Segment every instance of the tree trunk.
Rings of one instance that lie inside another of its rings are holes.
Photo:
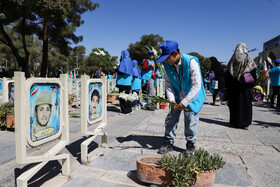
[[[43,55],[42,58],[41,75],[39,76],[43,77],[47,77],[46,76],[48,72],[48,31],[47,24],[48,24],[46,20],[44,18],[43,25],[43,47],[42,51]]]
[[[25,34],[26,29],[25,26],[25,18],[23,18],[21,23],[22,35],[22,41],[23,47],[25,54],[24,63],[23,61],[24,67],[23,65],[22,69],[25,73],[25,75],[28,79],[30,76],[30,54],[28,50],[27,49]]]
[[[6,41],[5,41],[1,39],[0,40],[2,43],[10,47],[11,50],[14,55],[15,58],[18,63],[19,67],[23,68],[22,69],[22,71],[24,71],[26,75],[26,77],[29,77],[30,75],[30,71],[28,67],[28,59],[24,58],[22,58],[19,54],[18,49],[15,47],[13,42],[6,32],[3,26],[3,24],[0,19],[0,32],[4,37]]]

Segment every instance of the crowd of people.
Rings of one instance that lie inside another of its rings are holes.
[[[153,59],[154,57],[154,51],[147,51],[147,57],[143,61],[142,69],[140,70],[138,66],[138,62],[136,60],[132,60],[128,51],[124,49],[121,54],[120,62],[119,66],[117,70],[117,75],[116,84],[119,89],[120,94],[123,92],[129,95],[130,91],[139,95],[140,90],[142,90],[142,93],[151,96],[155,95],[155,89],[156,79],[162,76],[158,71],[157,67]],[[147,100],[142,99],[141,103],[139,99],[132,102],[131,101],[120,98],[120,105],[121,113],[127,114],[132,112],[132,110],[137,110],[141,108],[144,109],[154,111],[154,107],[151,103],[153,102],[149,99]]]
[[[256,64],[253,59],[249,54],[245,43],[240,43],[237,45],[233,55],[226,66],[222,66],[215,56],[209,58],[211,65],[210,72],[208,72],[205,80],[202,79],[206,77],[201,72],[200,66],[198,58],[181,52],[176,41],[167,40],[160,47],[162,52],[161,56],[154,62],[154,51],[148,51],[147,56],[142,63],[142,70],[139,69],[137,61],[131,59],[128,50],[123,50],[121,54],[120,64],[117,70],[116,84],[120,93],[124,91],[127,95],[131,92],[139,95],[140,89],[145,94],[152,96],[155,94],[154,88],[157,77],[164,77],[165,81],[166,97],[171,103],[169,112],[165,120],[165,131],[163,144],[158,151],[159,154],[164,154],[173,150],[174,140],[178,123],[182,110],[184,114],[185,133],[186,145],[185,155],[192,154],[195,148],[197,132],[197,124],[199,120],[199,113],[204,103],[206,96],[205,88],[212,93],[213,102],[211,104],[215,106],[218,94],[224,102],[226,102],[229,108],[230,117],[229,126],[235,128],[247,130],[251,123],[253,114],[252,105],[253,98],[252,93],[252,89],[256,84],[258,73]],[[275,67],[269,71],[273,93],[270,99],[270,106],[274,107],[275,98],[277,97],[276,110],[280,110],[280,59],[274,59]],[[132,112],[133,109],[138,110],[141,106],[140,100],[131,101],[120,98],[120,103],[121,113],[127,114]],[[154,105],[148,105],[154,101],[147,100],[141,108],[154,111]],[[157,63],[162,63],[164,67],[164,75],[159,74]]]

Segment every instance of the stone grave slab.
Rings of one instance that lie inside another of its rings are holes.
[[[130,185],[121,184],[113,183],[105,181],[104,181],[93,179],[86,178],[82,177],[78,177],[74,176],[71,181],[70,181],[63,186],[66,187],[90,187],[94,186],[99,187],[129,187]]]
[[[243,166],[237,164],[231,163],[226,163],[224,167],[216,171],[215,184],[220,184],[234,186],[251,186],[252,184]]]
[[[128,171],[136,170],[136,161],[137,157],[141,156],[143,154],[139,153],[125,151],[116,150],[109,152],[104,156],[100,156],[93,160],[90,164],[91,167],[95,167],[96,166],[104,168],[109,168],[111,169]]]

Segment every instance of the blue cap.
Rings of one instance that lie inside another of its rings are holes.
[[[152,51],[148,51],[148,54],[154,54],[154,52]]]
[[[160,47],[162,51],[162,54],[161,55],[156,62],[160,63],[161,62],[165,61],[171,53],[177,50],[178,48],[178,43],[176,41],[168,40],[164,42]]]
[[[275,59],[275,63],[278,63],[276,64],[280,63],[280,59]]]

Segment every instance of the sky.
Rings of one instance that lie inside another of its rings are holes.
[[[263,43],[279,35],[280,35],[280,0],[96,0],[92,0],[93,3],[99,3],[100,7],[93,11],[84,13],[82,17],[84,24],[78,28],[75,34],[83,36],[83,41],[77,44],[85,46],[89,52],[96,46],[100,48],[104,48],[112,56],[120,56],[122,50],[128,49],[129,44],[140,41],[142,35],[159,34],[165,40],[174,40],[178,42],[180,50],[183,53],[196,52],[205,57],[215,56],[219,61],[227,63],[230,59],[237,44],[241,42],[246,43],[248,51],[249,50],[257,47],[258,51],[250,53],[252,57],[256,57],[263,49]]]

